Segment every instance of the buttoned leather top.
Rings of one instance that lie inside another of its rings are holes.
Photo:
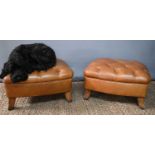
[[[137,83],[146,84],[150,82],[151,78],[151,77],[148,70],[145,65],[137,61],[125,60],[118,59],[120,60],[105,58],[99,58],[101,59],[97,59],[88,65],[89,66],[85,69],[84,74],[85,76],[98,79],[104,80],[121,82],[132,83]]]
[[[52,81],[63,80],[67,79],[72,78],[73,74],[73,72],[67,64],[62,60],[58,59],[56,64],[57,65],[51,68],[46,71],[39,71],[41,72],[36,71],[29,75],[28,80],[21,82],[18,83],[34,83],[47,82]],[[3,81],[5,83],[12,83],[11,78],[10,80],[10,75],[9,75],[5,77]]]

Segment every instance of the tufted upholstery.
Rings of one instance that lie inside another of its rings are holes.
[[[84,72],[85,80],[85,90],[84,99],[89,99],[91,92],[92,91],[96,91],[98,92],[111,94],[118,95],[128,96],[137,97],[139,107],[143,109],[144,109],[145,106],[144,101],[147,94],[148,86],[151,79],[149,72],[145,66],[145,65],[137,61],[109,59],[107,58],[101,58],[94,61],[88,65]]]
[[[47,71],[43,71],[39,72],[36,71],[29,75],[28,80],[23,82],[19,82],[21,83],[25,83],[23,84],[30,83],[47,82],[51,81],[60,80],[64,80],[70,78],[72,78],[73,74],[72,70],[69,67],[65,62],[59,59],[58,58],[56,66],[52,68]],[[4,83],[12,83],[9,75],[4,78]]]
[[[89,64],[84,73],[86,77],[89,77],[103,80],[112,81],[122,82],[129,83],[135,83],[148,84],[151,79],[151,77],[146,67],[141,63],[137,61],[123,60],[116,60],[105,58],[101,58],[94,61],[90,64]]]
[[[13,110],[14,108],[15,102],[17,97],[21,97],[38,96],[49,95],[61,93],[64,93],[67,101],[70,102],[72,101],[72,80],[73,72],[69,66],[62,60],[58,59],[57,62],[56,66],[46,71],[37,72],[33,72],[33,73],[29,75],[28,80],[21,82],[16,83],[12,83],[11,78],[10,80],[10,75],[6,76],[3,81],[6,90],[6,94],[8,98],[9,102],[8,103],[8,110]]]

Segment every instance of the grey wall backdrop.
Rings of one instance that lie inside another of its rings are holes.
[[[98,40],[99,41],[93,40],[87,40],[89,41],[83,40],[61,40],[63,41],[57,40],[35,40],[31,41],[17,40],[10,40],[4,41],[6,40],[1,40],[0,43],[0,71],[2,68],[3,64],[7,59],[9,54],[14,47],[20,44],[25,44],[29,43],[42,42],[50,46],[56,51],[57,57],[58,57],[65,60],[75,72],[74,77],[74,79],[82,79],[83,75],[83,71],[86,66],[94,59],[101,57],[117,58],[128,59],[133,59],[138,60],[142,62],[147,66],[151,73],[153,79],[155,79],[155,41],[151,40],[143,41],[141,40],[131,41],[110,41],[112,40],[107,41],[103,40],[104,41]]]

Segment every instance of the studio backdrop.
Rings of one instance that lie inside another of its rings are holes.
[[[79,80],[83,79],[83,71],[88,64],[93,60],[97,58],[112,58],[121,59],[138,60],[145,64],[148,68],[151,73],[152,77],[152,79],[155,79],[155,41],[153,40],[99,40],[0,40],[0,70],[2,69],[4,62],[8,60],[7,59],[9,55],[13,48],[20,44],[39,43],[44,43],[51,47],[55,50],[57,57],[62,59],[66,61],[74,71],[74,80]]]

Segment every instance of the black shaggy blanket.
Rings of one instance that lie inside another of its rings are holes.
[[[34,43],[36,44],[30,44],[20,45],[13,50],[10,55],[8,60],[4,65],[4,66],[0,75],[0,78],[3,79],[6,75],[10,74],[12,82],[15,83],[27,80],[28,76],[28,74],[32,73],[34,71],[39,71],[46,70],[56,65],[56,56],[54,50],[44,44],[38,43]]]

